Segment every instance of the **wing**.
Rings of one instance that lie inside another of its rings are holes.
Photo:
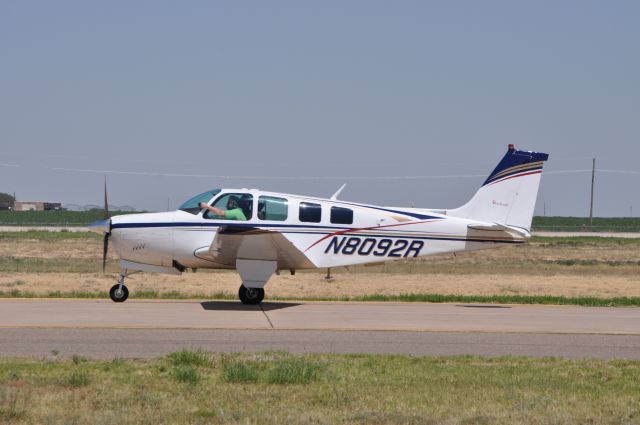
[[[277,261],[279,269],[295,269],[314,268],[313,263],[281,233],[252,227],[243,227],[230,225],[220,227],[215,236],[210,246],[202,248],[196,251],[196,256],[235,268],[236,259],[244,259],[270,261]]]

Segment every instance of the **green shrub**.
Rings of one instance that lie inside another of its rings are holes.
[[[84,357],[77,354],[75,354],[72,356],[72,360],[75,365],[77,365],[81,363],[87,362],[87,358]]]
[[[302,358],[285,358],[274,362],[272,366],[268,371],[266,377],[267,383],[274,384],[307,384],[316,381],[325,370],[324,365],[317,363],[308,361]]]
[[[67,379],[66,384],[72,387],[80,387],[87,386],[90,381],[89,376],[86,372],[80,371],[74,371]]]
[[[181,382],[187,383],[193,385],[197,384],[201,379],[200,375],[198,371],[195,367],[189,366],[179,366],[174,369],[174,375],[177,380]]]
[[[246,362],[233,362],[224,364],[223,373],[223,379],[227,382],[238,383],[257,382],[259,379],[259,372],[257,368],[257,364],[253,364]]]
[[[183,350],[169,354],[167,357],[170,362],[175,366],[187,365],[201,367],[211,367],[213,362],[212,359],[211,354],[200,350],[191,350],[183,349]]]

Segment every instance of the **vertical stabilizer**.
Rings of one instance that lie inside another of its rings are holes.
[[[510,144],[508,151],[494,170],[469,202],[459,208],[446,211],[451,216],[505,225],[530,230],[535,205],[544,162],[548,160],[548,154],[517,150]]]

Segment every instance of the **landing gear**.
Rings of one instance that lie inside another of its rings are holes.
[[[265,293],[263,288],[248,288],[243,285],[241,285],[239,289],[239,298],[243,304],[254,305],[260,304],[263,301]]]
[[[239,290],[239,297],[242,303],[252,305],[260,304],[264,298],[264,286],[277,269],[277,261],[272,260],[236,259],[236,267],[243,283]]]
[[[127,300],[129,293],[127,287],[122,284],[115,284],[111,289],[109,293],[111,299],[115,302],[123,302]]]
[[[115,302],[122,302],[126,301],[129,295],[128,288],[124,285],[124,281],[126,276],[125,274],[121,274],[117,284],[112,287],[109,292],[110,298]]]

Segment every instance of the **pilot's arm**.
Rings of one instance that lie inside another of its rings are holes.
[[[220,209],[209,205],[203,202],[201,202],[200,205],[200,207],[208,210],[216,215],[220,216],[224,216],[226,212]]]

